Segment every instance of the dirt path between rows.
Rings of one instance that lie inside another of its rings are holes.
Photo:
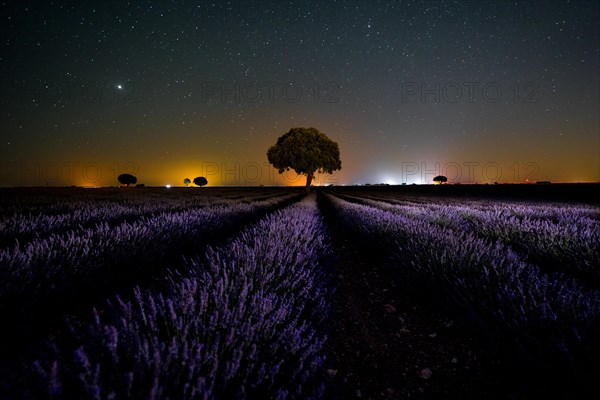
[[[455,321],[423,305],[395,285],[393,277],[381,256],[366,243],[361,243],[340,226],[333,209],[324,197],[320,194],[319,203],[329,229],[336,258],[331,275],[337,286],[333,301],[332,331],[329,337],[329,352],[333,357],[327,372],[331,379],[325,399],[490,399],[495,397],[495,384],[482,376],[479,358],[471,339],[467,337]]]

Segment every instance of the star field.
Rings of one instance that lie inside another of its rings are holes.
[[[70,2],[2,2],[2,29],[0,68],[2,79],[0,163],[0,186],[28,185],[114,185],[117,172],[132,172],[146,185],[182,185],[183,178],[206,175],[210,184],[293,184],[293,177],[278,176],[266,163],[266,150],[282,134],[294,126],[315,126],[340,144],[343,170],[329,177],[321,177],[319,183],[425,183],[438,171],[456,182],[600,181],[599,4],[591,1],[382,1],[266,1],[175,1],[74,3]]]

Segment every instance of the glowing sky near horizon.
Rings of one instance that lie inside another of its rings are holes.
[[[2,4],[0,156],[0,186],[117,185],[116,174],[133,173],[145,185],[183,185],[183,179],[206,175],[210,185],[303,184],[292,174],[281,176],[267,164],[266,152],[279,136],[296,126],[314,126],[339,143],[343,169],[332,176],[319,177],[317,184],[392,183],[426,183],[441,172],[452,182],[600,181],[599,6],[596,1],[327,1],[260,1],[245,2],[173,1],[127,2],[8,2]]]

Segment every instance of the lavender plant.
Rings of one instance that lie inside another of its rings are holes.
[[[199,209],[221,206],[230,206],[240,202],[249,204],[288,198],[293,198],[294,194],[280,192],[247,194],[242,198],[235,192],[198,196],[185,196],[180,192],[167,196],[152,196],[147,193],[130,191],[105,198],[98,195],[68,200],[47,198],[43,205],[30,205],[26,201],[0,213],[0,248],[13,245],[17,242],[22,245],[36,238],[43,239],[51,235],[92,228],[103,223],[113,227],[125,222],[131,222],[165,213],[192,211]]]
[[[390,264],[406,287],[416,287],[437,299],[437,303],[475,323],[485,334],[499,342],[508,340],[530,362],[538,367],[546,363],[554,368],[583,376],[597,370],[595,361],[600,354],[597,338],[600,333],[600,292],[584,290],[568,282],[551,278],[537,267],[526,263],[504,243],[480,238],[468,232],[449,229],[420,218],[329,197],[337,210],[339,220],[361,237],[379,245],[388,256]]]
[[[101,310],[95,310],[91,322],[71,325],[69,338],[53,341],[51,356],[37,360],[33,364],[45,385],[35,395],[53,398],[73,397],[102,399],[115,398],[182,399],[253,398],[278,399],[319,397],[325,336],[320,326],[327,313],[327,289],[323,283],[322,267],[330,252],[323,225],[312,196],[299,203],[271,215],[244,231],[227,245],[209,250],[206,256],[189,259],[185,273],[174,273],[167,281],[162,291],[135,289],[133,299],[128,300],[118,297]]]
[[[550,273],[557,272],[578,280],[580,284],[596,289],[600,288],[600,226],[599,211],[589,207],[558,205],[536,205],[529,208],[524,206],[507,203],[491,204],[471,201],[469,205],[447,204],[432,201],[417,205],[413,203],[391,201],[374,200],[369,197],[347,195],[340,197],[348,200],[375,207],[400,215],[426,221],[461,232],[467,232],[492,241],[499,241],[507,245],[529,263],[539,266],[542,270]]]
[[[197,254],[216,236],[223,236],[240,226],[294,198],[297,194],[289,194],[248,204],[231,201],[208,207],[188,209],[184,211],[164,212],[132,222],[124,222],[116,226],[102,223],[92,228],[76,229],[65,234],[53,234],[46,238],[37,239],[11,249],[0,250],[0,312],[6,324],[12,328],[2,331],[2,337],[18,339],[20,335],[52,317],[60,315],[74,304],[94,300],[136,283],[146,281],[162,272],[166,264],[181,264],[182,256]]]

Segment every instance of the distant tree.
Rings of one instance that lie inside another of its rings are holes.
[[[194,184],[201,187],[207,185],[208,183],[207,179],[204,177],[196,177],[193,181]]]
[[[135,176],[128,174],[122,174],[118,176],[118,181],[122,184],[128,186],[132,185],[137,183],[137,179]]]
[[[189,184],[191,183],[191,181],[189,178],[185,178],[183,182],[186,187],[190,185]]]
[[[308,194],[315,173],[327,173],[332,174],[335,170],[341,170],[340,150],[337,143],[328,138],[325,134],[314,128],[308,128],[298,127],[291,130],[278,138],[276,144],[269,148],[267,152],[268,161],[276,168],[280,174],[292,169],[298,174],[304,175],[307,177],[305,189]]]
[[[447,177],[445,176],[440,175],[435,177],[434,176],[433,181],[434,183],[439,184],[446,183],[447,181]]]
[[[145,184],[138,184],[134,187],[139,188],[144,188],[145,186]]]

